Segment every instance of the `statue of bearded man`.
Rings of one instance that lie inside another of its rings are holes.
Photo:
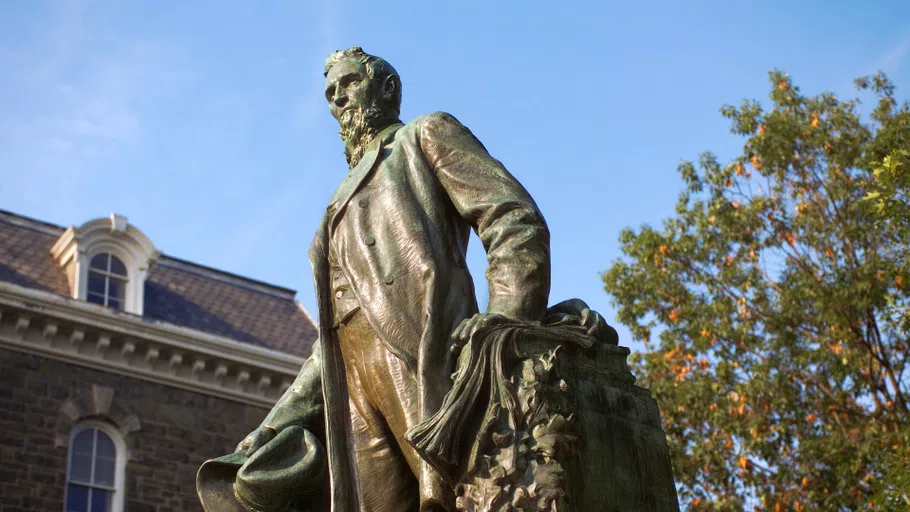
[[[512,320],[538,324],[543,320],[550,286],[549,232],[543,216],[526,190],[455,117],[438,111],[403,124],[399,119],[402,81],[390,63],[355,47],[331,54],[325,66],[325,96],[331,114],[339,123],[349,170],[329,204],[310,251],[318,298],[319,340],[297,378],[261,424],[237,448],[249,458],[291,427],[325,434],[333,511],[454,511],[453,485],[409,443],[406,432],[436,413],[451,385],[455,362],[451,354],[481,328]],[[487,311],[478,312],[472,278],[464,261],[472,228],[478,235],[487,253],[489,298]]]

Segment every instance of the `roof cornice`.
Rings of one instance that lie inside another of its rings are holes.
[[[101,306],[0,281],[0,347],[36,354],[68,362],[262,407],[271,407],[293,380],[304,362],[302,358],[218,336],[161,322],[149,322],[136,315],[115,312]]]

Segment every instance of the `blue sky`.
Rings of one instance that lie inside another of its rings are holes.
[[[676,165],[708,149],[727,159],[741,146],[717,111],[722,104],[768,97],[767,71],[774,67],[787,71],[806,93],[829,91],[852,96],[852,78],[882,69],[892,77],[902,98],[910,84],[910,5],[906,0],[857,2],[840,1],[476,2],[193,1],[58,1],[0,2],[0,208],[64,225],[78,224],[114,211],[127,216],[164,253],[298,290],[298,299],[310,312],[316,309],[306,252],[329,197],[346,172],[341,142],[323,99],[323,61],[332,50],[358,45],[389,60],[403,76],[403,120],[440,109],[454,114],[525,184],[540,205],[553,232],[553,302],[580,296],[613,323],[614,311],[598,277],[619,255],[617,237],[622,227],[657,223],[672,213],[680,185]],[[475,242],[468,259],[476,280],[483,281],[484,253]],[[617,325],[623,344],[630,344],[627,330]],[[481,281],[478,291],[483,307],[486,290]]]

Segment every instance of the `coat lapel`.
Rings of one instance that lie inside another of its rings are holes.
[[[329,234],[333,232],[335,226],[342,216],[345,208],[353,196],[376,165],[386,146],[391,141],[395,133],[403,126],[400,122],[384,128],[374,139],[375,146],[367,151],[359,163],[349,174],[343,183],[336,191],[329,205]]]
[[[334,229],[337,222],[341,217],[346,206],[354,194],[360,187],[362,183],[376,164],[379,156],[382,152],[383,146],[383,142],[380,140],[376,147],[366,153],[362,159],[354,169],[350,173],[343,184],[338,189],[330,204],[330,230]]]

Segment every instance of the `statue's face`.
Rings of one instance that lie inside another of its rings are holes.
[[[376,93],[366,69],[365,65],[354,59],[343,59],[332,67],[326,76],[325,96],[329,104],[330,111],[343,128],[350,123],[350,113],[371,105],[375,101],[373,97]]]

